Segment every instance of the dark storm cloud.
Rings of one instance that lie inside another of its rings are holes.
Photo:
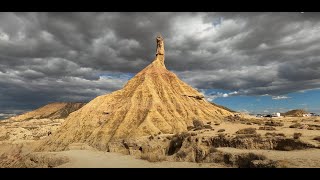
[[[211,88],[229,90],[236,93],[229,95],[261,95],[268,94],[278,98],[287,93],[320,87],[319,81],[320,53],[319,49],[320,37],[320,13],[314,13],[207,13],[147,13],[0,13],[0,110],[8,108],[15,109],[20,108],[24,109],[53,101],[87,101],[98,95],[113,91],[122,87],[127,80],[128,76],[100,76],[106,74],[137,73],[154,59],[155,51],[155,35],[160,32],[165,38],[166,58],[166,65],[168,69],[174,71],[184,80],[199,89],[207,89]]]

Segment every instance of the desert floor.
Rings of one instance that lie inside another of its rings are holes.
[[[145,160],[138,159],[134,157],[129,155],[125,155],[118,153],[105,152],[89,150],[71,150],[67,151],[57,152],[52,152],[52,153],[67,157],[71,160],[69,162],[56,167],[59,168],[197,168],[201,167],[205,168],[216,167],[224,167],[223,165],[214,163],[202,163],[180,162],[171,162],[167,161],[157,162],[149,162]]]
[[[76,143],[70,146],[69,150],[57,152],[33,152],[33,148],[40,140],[48,137],[48,131],[54,133],[65,120],[61,119],[56,120],[44,119],[38,120],[34,119],[20,122],[12,121],[0,121],[0,167],[49,167],[64,168],[68,167],[109,168],[141,168],[145,167],[150,168],[200,168],[238,167],[233,165],[213,161],[207,162],[204,160],[197,163],[193,160],[184,159],[177,162],[177,158],[171,158],[156,160],[145,158],[146,160],[140,159],[142,155],[126,155],[120,151],[107,152],[99,151],[94,148]],[[213,129],[189,130],[189,133],[195,133],[194,138],[203,139],[214,137],[222,134],[228,137],[236,137],[238,129],[251,128],[255,128],[257,133],[263,138],[267,138],[266,133],[282,133],[285,139],[293,139],[293,133],[302,133],[299,141],[313,145],[313,148],[281,150],[273,150],[254,148],[217,147],[215,150],[223,154],[230,154],[235,155],[247,153],[251,153],[264,156],[269,160],[285,162],[286,167],[297,167],[301,168],[308,167],[320,167],[320,142],[314,138],[320,136],[320,117],[298,117],[272,118],[272,121],[282,123],[281,125],[269,125],[275,129],[271,130],[259,130],[260,127],[265,127],[267,122],[271,122],[270,118],[247,118],[237,118],[225,121],[221,123],[209,124]],[[152,145],[164,145],[169,143],[168,136],[173,136],[173,134],[162,134],[155,136],[150,141],[150,137],[146,137],[140,138],[139,143],[141,142]],[[190,154],[187,148],[183,146],[180,151],[184,151]],[[289,127],[295,125],[297,127]]]

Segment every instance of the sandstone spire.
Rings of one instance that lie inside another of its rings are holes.
[[[164,41],[161,35],[159,34],[156,39],[157,45],[156,56],[160,55],[164,55]]]
[[[193,119],[209,122],[222,121],[225,116],[233,115],[232,113],[226,110],[212,104],[204,99],[202,94],[181,80],[173,73],[167,70],[164,64],[164,39],[160,36],[156,38],[157,46],[156,57],[153,62],[138,73],[131,79],[127,83],[122,89],[114,92],[97,97],[78,110],[70,114],[62,126],[51,136],[44,140],[38,148],[38,150],[64,150],[72,143],[86,143],[100,150],[107,150],[110,142],[129,138],[133,138],[161,133],[164,134],[169,134],[187,131],[187,127],[193,125]]]
[[[159,34],[156,39],[157,46],[156,51],[156,60],[158,60],[162,66],[166,66],[164,64],[165,55],[164,44],[164,40],[160,34]]]

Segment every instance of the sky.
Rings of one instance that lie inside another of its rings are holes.
[[[293,109],[305,109],[312,112],[320,113],[320,13],[300,12],[210,12],[206,13],[170,12],[145,12],[65,13],[20,13],[0,12],[0,114],[11,113],[19,113],[37,108],[51,102],[88,102],[97,96],[121,89],[128,80],[154,60],[156,47],[155,38],[159,32],[164,37],[166,53],[166,67],[184,81],[204,94],[208,100],[227,107],[237,111],[253,113],[264,113],[283,112]]]

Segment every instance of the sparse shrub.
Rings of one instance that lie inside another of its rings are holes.
[[[193,131],[198,131],[203,129],[203,127],[196,127],[198,128],[194,128]]]
[[[193,126],[196,128],[200,128],[204,126],[203,122],[199,120],[193,120]]]
[[[318,136],[312,139],[315,140],[319,142],[320,142],[320,136]]]
[[[277,133],[273,132],[273,133],[268,132],[264,135],[267,136],[272,136],[273,137],[278,136],[285,137],[285,134],[283,133]]]
[[[256,134],[257,133],[255,128],[243,128],[245,129],[241,129],[236,132],[236,134]]]
[[[191,126],[187,126],[187,130],[189,131],[193,129],[195,127]]]
[[[40,136],[33,136],[33,140],[40,140]]]
[[[224,129],[220,129],[216,132],[224,132],[226,130]]]
[[[187,153],[186,152],[181,150],[182,151],[180,151],[176,153],[176,157],[182,159],[186,157],[187,155]]]
[[[100,126],[104,123],[103,122],[99,120],[98,122],[98,126]]]
[[[306,128],[309,130],[317,130],[317,127],[310,127]]]
[[[191,142],[191,137],[190,135],[187,139],[188,142]]]
[[[314,120],[314,122],[320,122],[320,120]]]
[[[300,123],[296,123],[291,125],[290,124],[289,128],[297,128],[301,126],[301,124]]]
[[[277,162],[278,161],[270,160],[254,160],[250,162],[250,168],[277,168],[279,166]]]
[[[267,159],[266,156],[258,154],[251,153],[248,153],[240,155],[238,157],[237,163],[240,168],[246,168],[250,167],[250,163],[255,160],[265,160]]]
[[[150,162],[156,162],[165,161],[166,159],[167,158],[163,155],[159,155],[154,153],[145,153],[141,155],[141,159],[146,160]]]
[[[191,131],[190,136],[196,136],[198,134],[193,132],[192,132]]]
[[[293,136],[294,139],[299,139],[302,135],[302,133],[294,133]]]
[[[303,129],[306,128],[309,130],[320,130],[320,125],[308,124],[310,125],[308,125],[304,127],[303,126],[299,128]]]
[[[235,136],[237,137],[235,138],[261,138],[261,134],[239,134]]]
[[[162,134],[162,132],[158,132],[158,135]]]
[[[218,152],[220,151],[214,147],[210,147],[209,152],[209,153],[213,153]]]
[[[216,123],[213,125],[219,126],[220,124],[221,123]]]
[[[212,122],[208,122],[206,123],[210,125],[211,123]]]
[[[259,127],[259,130],[266,130],[270,131],[277,130],[273,127],[269,126],[262,126],[264,127]]]
[[[10,139],[10,137],[7,133],[5,136],[0,136],[0,141],[2,141]]]
[[[203,127],[206,129],[211,129],[213,128],[209,125],[204,125]]]
[[[245,119],[248,123],[255,124],[259,125],[263,124],[263,121],[259,119]],[[251,124],[249,124],[249,125],[250,125]]]
[[[252,125],[253,124],[249,122],[245,123],[248,125]]]
[[[225,138],[225,134],[223,133],[219,133],[218,136],[220,139],[224,139]]]
[[[299,140],[288,138],[278,139],[276,146],[274,146],[274,149],[277,150],[291,151],[292,150],[300,150],[304,149],[313,148],[316,146],[314,145],[309,143],[303,142]]]
[[[280,122],[270,121],[264,123],[266,124],[264,125],[269,126],[283,126],[284,124]]]
[[[151,140],[155,139],[154,138],[153,135],[150,135],[148,139]]]

